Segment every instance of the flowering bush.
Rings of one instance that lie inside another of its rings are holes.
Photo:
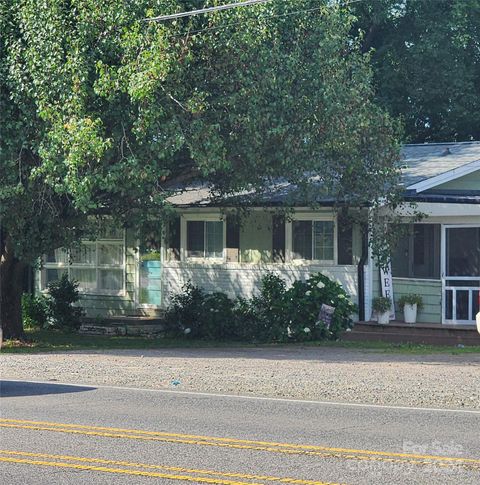
[[[240,298],[232,300],[222,293],[208,294],[189,283],[184,287],[184,292],[173,297],[165,319],[167,330],[175,335],[220,340],[237,340],[255,342],[276,342],[336,339],[341,331],[352,325],[352,315],[357,309],[341,286],[324,275],[320,274],[311,275],[306,281],[295,281],[289,289],[283,280],[274,274],[269,273],[263,277],[259,294],[249,299]],[[320,321],[320,311],[323,304],[334,308],[330,322]]]

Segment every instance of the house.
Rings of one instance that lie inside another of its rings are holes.
[[[209,291],[222,291],[232,296],[251,296],[257,289],[262,276],[270,270],[290,282],[319,271],[340,282],[360,309],[359,319],[371,319],[371,299],[381,293],[379,271],[366,249],[359,227],[341,224],[332,209],[332,202],[325,198],[316,210],[296,205],[287,219],[277,209],[284,202],[288,187],[278,184],[259,208],[254,208],[239,222],[234,213],[211,204],[208,187],[193,185],[170,199],[178,215],[169,224],[139,241],[133,234],[119,229],[107,231],[95,242],[85,241],[80,248],[68,252],[59,249],[46,256],[42,270],[38,272],[37,287],[41,289],[64,272],[79,281],[82,294],[82,304],[90,316],[154,314],[168,305],[169,297],[189,281]],[[392,255],[393,288],[395,297],[412,292],[422,295],[425,305],[418,318],[421,322],[473,324],[479,305],[480,279],[480,142],[409,145],[403,147],[404,166],[402,182],[406,201],[417,202],[419,210],[429,216],[417,224],[411,224],[408,234],[399,242]],[[408,222],[408,208],[399,213]]]

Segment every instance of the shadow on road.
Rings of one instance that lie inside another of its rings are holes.
[[[13,381],[2,381],[0,383],[0,397],[13,397],[38,395],[55,394],[72,393],[89,391],[97,389],[94,387],[80,386],[76,386],[61,384],[40,383],[21,381],[23,382]]]

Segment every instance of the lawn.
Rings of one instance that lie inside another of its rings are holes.
[[[207,348],[254,347],[256,344],[237,342],[226,342],[185,339],[153,338],[114,336],[98,336],[82,335],[75,333],[68,333],[52,330],[29,329],[25,331],[29,342],[25,343],[17,341],[4,341],[1,353],[33,353],[59,351],[92,350],[125,349],[154,349],[177,348]],[[320,342],[310,342],[286,344],[263,344],[259,346],[285,345],[301,347],[306,346],[332,347],[349,348],[359,350],[387,353],[418,354],[447,353],[451,354],[480,353],[480,346],[468,346],[461,348],[454,346],[433,346],[417,344],[392,344],[380,342],[358,342],[322,341]]]

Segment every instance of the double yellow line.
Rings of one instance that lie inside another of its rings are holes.
[[[375,461],[444,467],[462,467],[473,470],[480,470],[480,459],[422,454],[400,453],[380,451],[307,445],[227,438],[153,431],[59,423],[40,421],[5,419],[0,419],[0,427],[67,433],[90,436],[148,441],[175,443],[269,452],[293,455],[306,455],[324,458],[338,458],[368,461]]]
[[[303,485],[340,485],[333,483],[263,475],[254,475],[238,473],[221,472],[210,470],[186,468],[162,465],[156,465],[140,463],[63,455],[57,455],[6,450],[0,450],[0,462],[18,464],[28,464],[33,465],[117,474],[151,477],[211,484],[216,485],[262,485],[267,482]],[[238,480],[249,480],[248,482]]]

